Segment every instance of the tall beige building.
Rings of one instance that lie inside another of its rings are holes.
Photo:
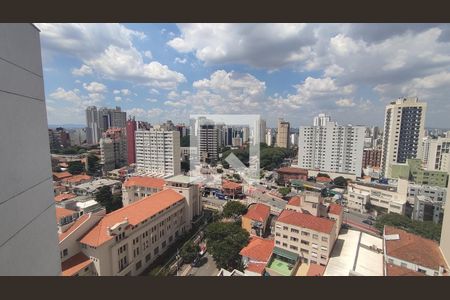
[[[390,164],[405,163],[408,158],[422,158],[422,147],[420,146],[424,137],[425,117],[427,104],[419,101],[417,97],[412,98],[401,98],[392,102],[386,107],[385,114],[384,131],[382,151],[381,171],[384,177],[390,177]]]
[[[286,148],[290,147],[289,146],[289,140],[290,124],[289,122],[282,120],[284,119],[279,119],[278,122],[277,142],[277,147]]]
[[[442,229],[440,243],[440,248],[445,260],[447,264],[447,266],[450,266],[450,193],[448,190],[447,192],[447,197],[444,212],[444,217],[442,225]]]
[[[101,163],[103,167],[103,172],[105,173],[114,169],[119,168],[127,164],[127,141],[124,128],[109,128],[102,134],[102,138],[100,140],[101,159]]]
[[[61,269],[58,249],[57,228],[55,224],[56,213],[53,194],[50,152],[48,140],[48,130],[44,89],[39,30],[31,24],[0,24],[0,127],[1,147],[0,168],[3,172],[0,181],[0,276],[24,275],[35,276],[41,275],[54,276],[59,275]]]

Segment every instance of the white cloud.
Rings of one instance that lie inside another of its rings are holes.
[[[153,57],[152,52],[147,50],[147,51],[144,52],[144,56],[150,59],[154,58]]]
[[[154,98],[148,98],[145,100],[151,103],[155,103],[159,101],[158,100]]]
[[[83,76],[93,74],[93,70],[88,66],[86,65],[82,65],[80,68],[76,69],[72,69],[72,74],[76,76]]]
[[[114,97],[114,100],[117,102],[121,102],[122,101],[122,97],[118,96]]]
[[[185,107],[186,105],[186,103],[179,101],[173,101],[167,100],[169,101],[165,101],[164,104],[169,106],[176,107]]]
[[[187,59],[186,58],[182,58],[176,57],[175,59],[175,63],[185,64],[187,61]]]
[[[348,99],[340,99],[336,101],[336,104],[341,107],[352,107],[356,105],[353,101],[354,100]]]
[[[159,116],[160,115],[164,112],[162,109],[156,108],[146,110],[142,108],[132,108],[127,110],[126,109],[127,115],[136,117],[144,120]]]
[[[104,84],[97,82],[94,81],[90,83],[83,83],[83,88],[89,92],[94,93],[103,93],[107,92],[107,88]]]

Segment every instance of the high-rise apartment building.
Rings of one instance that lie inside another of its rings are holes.
[[[277,142],[277,147],[286,148],[290,147],[289,146],[289,145],[290,123],[279,118],[278,123]]]
[[[260,119],[260,143],[264,143],[266,139],[266,131],[267,127],[266,124],[266,120],[262,119]]]
[[[383,152],[379,149],[364,149],[363,151],[362,168],[367,168],[368,166],[373,167],[380,167],[381,159],[381,152]]]
[[[433,139],[427,138],[424,144],[425,146],[423,150],[426,151],[426,163],[424,162],[426,169],[431,171],[436,170],[445,171],[442,166],[443,158],[444,154],[450,153],[450,138],[446,137],[440,137]],[[423,156],[425,159],[425,154]]]
[[[339,126],[333,122],[326,122],[326,126],[300,126],[298,161],[299,168],[316,169],[324,171],[348,173],[361,176],[363,149],[364,143],[365,127],[348,125],[346,126]]]
[[[135,137],[135,133],[137,129],[137,124],[134,117],[130,118],[127,122],[126,130],[127,146],[127,150],[128,154],[127,156],[129,165],[135,163],[136,161],[136,156]]]
[[[152,176],[165,177],[177,175],[181,173],[180,152],[180,135],[179,131],[169,131],[165,130],[159,126],[156,126],[148,130],[138,130],[135,132],[136,140],[136,162],[138,171]]]
[[[52,183],[51,164],[49,152],[48,131],[39,35],[39,30],[31,24],[10,24],[2,23],[0,28],[0,102],[2,106],[0,110],[0,122],[1,150],[0,169],[4,171],[0,180],[0,276],[23,275],[35,276],[39,275],[56,276],[61,273],[57,231],[55,220],[56,215]]]
[[[450,266],[450,212],[450,193],[447,189],[447,193],[446,197],[447,197],[444,210],[444,214],[443,218],[441,235],[440,242],[440,249],[446,262],[447,266]]]
[[[71,145],[70,140],[69,133],[63,128],[59,127],[55,129],[48,129],[48,130],[50,149],[57,149],[66,148],[70,146]]]
[[[198,136],[199,142],[198,140],[200,160],[204,162],[211,163],[217,162],[218,158],[218,130],[215,124],[211,121],[204,118],[199,118]]]
[[[127,161],[127,141],[125,131],[125,129],[121,128],[109,128],[102,134],[102,138],[100,139],[101,161],[102,166],[104,173],[126,165]]]
[[[86,135],[87,143],[90,144],[97,144],[101,136],[98,120],[98,112],[96,106],[90,106],[86,108],[86,120],[87,126]]]
[[[265,143],[269,146],[273,146],[274,142],[274,133],[272,128],[268,128],[265,137]]]
[[[384,133],[383,140],[381,169],[383,176],[390,177],[390,164],[405,163],[407,159],[414,158],[422,156],[420,144],[424,136],[424,131],[426,108],[426,103],[419,101],[417,97],[412,98],[401,98],[388,104],[385,111]]]
[[[113,109],[104,107],[97,109],[94,105],[86,108],[87,135],[87,142],[90,144],[98,144],[103,132],[110,128],[126,128],[126,112],[122,112],[120,106]]]
[[[314,117],[313,122],[313,126],[326,126],[330,121],[331,123],[331,118],[330,116],[323,113],[320,113],[318,116]]]

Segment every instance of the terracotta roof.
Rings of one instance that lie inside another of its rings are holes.
[[[90,265],[92,262],[88,257],[81,252],[78,253],[62,263],[61,265],[62,269],[62,276],[72,276],[76,274],[83,269]]]
[[[266,263],[255,263],[251,262],[247,264],[246,270],[247,270],[251,272],[257,273],[261,275],[264,274],[265,269],[266,265]]]
[[[286,173],[293,174],[298,174],[307,175],[309,170],[300,168],[293,167],[284,167],[277,169],[276,172]]]
[[[262,262],[268,262],[272,253],[274,246],[274,240],[270,240],[257,237],[252,237],[248,245],[241,250],[240,253],[241,256],[247,257],[251,260]]]
[[[104,216],[101,221],[88,232],[80,241],[81,243],[96,247],[114,238],[114,236],[110,236],[107,232],[107,227],[111,227],[117,223],[121,222],[128,218],[129,224],[136,225],[170,206],[183,200],[184,196],[171,189],[167,189],[153,194],[118,210],[112,212]]]
[[[77,195],[69,193],[63,193],[65,194],[61,194],[54,197],[55,202],[61,202],[66,200],[71,199],[77,196]]]
[[[63,179],[64,182],[71,183],[75,183],[83,181],[87,181],[92,179],[92,177],[88,175],[82,174],[78,174],[80,175],[74,175],[74,176]]]
[[[309,229],[329,234],[331,233],[334,227],[335,222],[332,220],[311,215],[291,210],[286,210],[286,209],[282,211],[277,220],[279,222]]]
[[[240,189],[242,187],[241,184],[231,181],[225,180],[224,180],[223,180],[222,184],[222,188],[225,189]]]
[[[300,206],[301,202],[301,197],[299,196],[295,196],[293,197],[288,201],[288,205],[295,206]]]
[[[151,188],[163,189],[165,181],[161,178],[147,177],[134,176],[136,177],[131,177],[125,181],[124,185],[125,187],[140,186],[144,187]]]
[[[423,273],[419,272],[403,267],[391,264],[386,264],[386,276],[427,276]]]
[[[330,178],[326,177],[316,177],[316,182],[320,182],[321,183],[326,182],[330,182],[334,181]]]
[[[305,276],[323,276],[323,275],[325,271],[326,267],[320,265],[315,263],[311,263],[307,272],[307,275]]]
[[[56,217],[59,222],[59,219],[69,216],[72,216],[75,212],[75,211],[64,208],[58,207],[56,207]]]
[[[60,242],[65,238],[71,233],[74,231],[81,225],[86,221],[89,219],[90,215],[89,214],[85,214],[80,217],[64,232],[58,235],[59,240]]]
[[[264,204],[258,203],[254,204],[249,207],[247,212],[243,217],[253,220],[261,222],[263,222],[269,218],[270,214],[270,206]]]
[[[329,206],[329,208],[328,212],[331,214],[340,215],[342,213],[343,207],[340,205],[335,203],[331,203]]]
[[[57,178],[58,179],[62,179],[67,178],[72,176],[72,174],[68,172],[53,172],[53,176]]]
[[[390,256],[409,262],[436,270],[438,270],[440,266],[447,266],[439,248],[439,244],[432,240],[424,238],[419,236],[391,226],[385,226],[384,231],[386,235],[390,235],[399,234],[399,240],[388,240],[385,242],[386,246],[386,255]]]

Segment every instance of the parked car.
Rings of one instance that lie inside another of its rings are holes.
[[[348,208],[344,208],[344,212],[349,213],[349,209]]]
[[[368,219],[361,221],[366,224],[371,226],[372,224],[373,226],[373,222],[371,220]]]
[[[196,257],[192,263],[191,264],[192,267],[197,267],[200,260],[200,257]]]
[[[368,221],[369,220],[375,221],[377,219],[371,215],[368,217]]]

